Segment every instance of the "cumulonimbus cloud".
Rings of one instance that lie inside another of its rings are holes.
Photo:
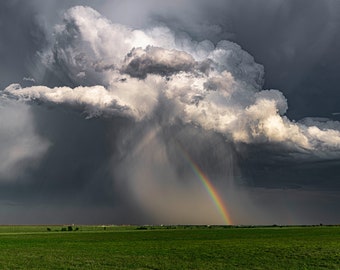
[[[64,22],[56,27],[56,38],[54,46],[41,57],[49,69],[62,68],[76,85],[86,85],[72,88],[66,86],[51,88],[44,86],[35,86],[23,88],[16,84],[8,86],[3,93],[20,100],[38,100],[44,102],[74,106],[86,112],[89,117],[119,115],[131,118],[137,121],[146,121],[153,118],[163,107],[170,125],[175,119],[187,124],[193,124],[223,134],[226,139],[238,143],[273,143],[295,152],[300,152],[328,158],[340,156],[340,123],[332,121],[318,121],[317,119],[299,122],[290,121],[285,115],[288,108],[287,100],[279,90],[263,90],[264,67],[255,62],[254,58],[235,43],[223,40],[215,44],[208,40],[197,42],[187,38],[179,38],[166,27],[159,27],[143,30],[136,30],[122,25],[114,24],[89,7],[77,6],[67,11],[64,17]]]

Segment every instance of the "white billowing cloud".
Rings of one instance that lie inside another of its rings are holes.
[[[248,84],[250,84],[257,89],[259,89],[262,87],[264,80],[264,70],[262,65],[256,64],[253,57],[245,51],[238,45],[232,42],[226,41],[225,40],[219,42],[214,50],[207,57],[211,59],[217,64],[215,66],[218,71],[226,70],[232,73],[235,78],[240,80]]]
[[[57,35],[60,35],[58,41],[64,41],[66,46],[71,45],[75,41],[79,40],[85,50],[87,45],[93,54],[92,56],[96,59],[106,59],[111,62],[118,63],[128,52],[133,46],[144,47],[152,43],[152,39],[143,32],[138,30],[133,30],[125,26],[117,24],[113,24],[108,20],[100,15],[97,11],[86,7],[79,6],[72,8],[65,14],[64,19],[65,23],[56,27]],[[64,36],[68,39],[63,40]]]
[[[77,88],[61,87],[49,88],[45,86],[37,86],[22,88],[17,84],[12,84],[5,89],[5,92],[13,95],[22,100],[37,100],[59,104],[64,104],[73,106],[83,108],[88,117],[94,117],[102,115],[120,115],[130,117],[139,121],[151,114],[157,103],[158,95],[158,91],[162,83],[159,78],[150,76],[146,80],[142,81],[132,78],[129,79],[129,83],[122,79],[111,82],[110,87],[108,89],[100,85],[89,87],[75,87]]]
[[[35,132],[34,125],[33,116],[28,105],[22,103],[18,103],[4,98],[0,98],[0,143],[1,147],[0,156],[0,181],[10,180],[24,172],[24,170],[37,164],[43,155],[47,150],[49,146],[49,142],[44,139]]]
[[[185,123],[197,125],[205,129],[215,131],[224,135],[227,139],[243,143],[272,143],[279,144],[293,151],[300,151],[314,153],[319,156],[340,155],[340,132],[339,123],[330,121],[291,122],[285,115],[288,107],[286,99],[279,90],[262,90],[264,73],[263,67],[255,62],[254,58],[236,44],[228,41],[220,41],[216,46],[209,41],[196,42],[187,37],[178,37],[167,28],[161,27],[144,30],[135,30],[125,26],[114,24],[92,9],[80,6],[72,8],[65,14],[64,23],[56,27],[56,42],[50,53],[45,54],[45,61],[51,68],[59,66],[63,68],[76,84],[80,85],[86,82],[89,86],[49,88],[42,86],[23,88],[13,85],[8,87],[5,92],[21,99],[35,100],[81,107],[90,117],[105,114],[117,114],[134,118],[137,122],[152,118],[158,108],[166,114],[170,124],[173,119],[179,119]]]

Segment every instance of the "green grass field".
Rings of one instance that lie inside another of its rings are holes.
[[[334,226],[300,227],[259,227],[253,228],[189,226],[154,227],[119,226],[86,226],[72,227],[73,231],[67,231],[67,226],[0,226],[0,269],[215,269],[340,269],[340,227]]]

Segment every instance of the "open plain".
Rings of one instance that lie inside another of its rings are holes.
[[[47,226],[0,226],[0,269],[206,269],[333,269],[340,269],[340,226],[313,226],[291,227],[272,226],[266,227],[208,226],[60,226]]]

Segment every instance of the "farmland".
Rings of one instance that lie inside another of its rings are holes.
[[[85,226],[49,226],[0,226],[0,269],[340,269],[340,227],[336,226],[280,227],[251,227],[213,226]]]

